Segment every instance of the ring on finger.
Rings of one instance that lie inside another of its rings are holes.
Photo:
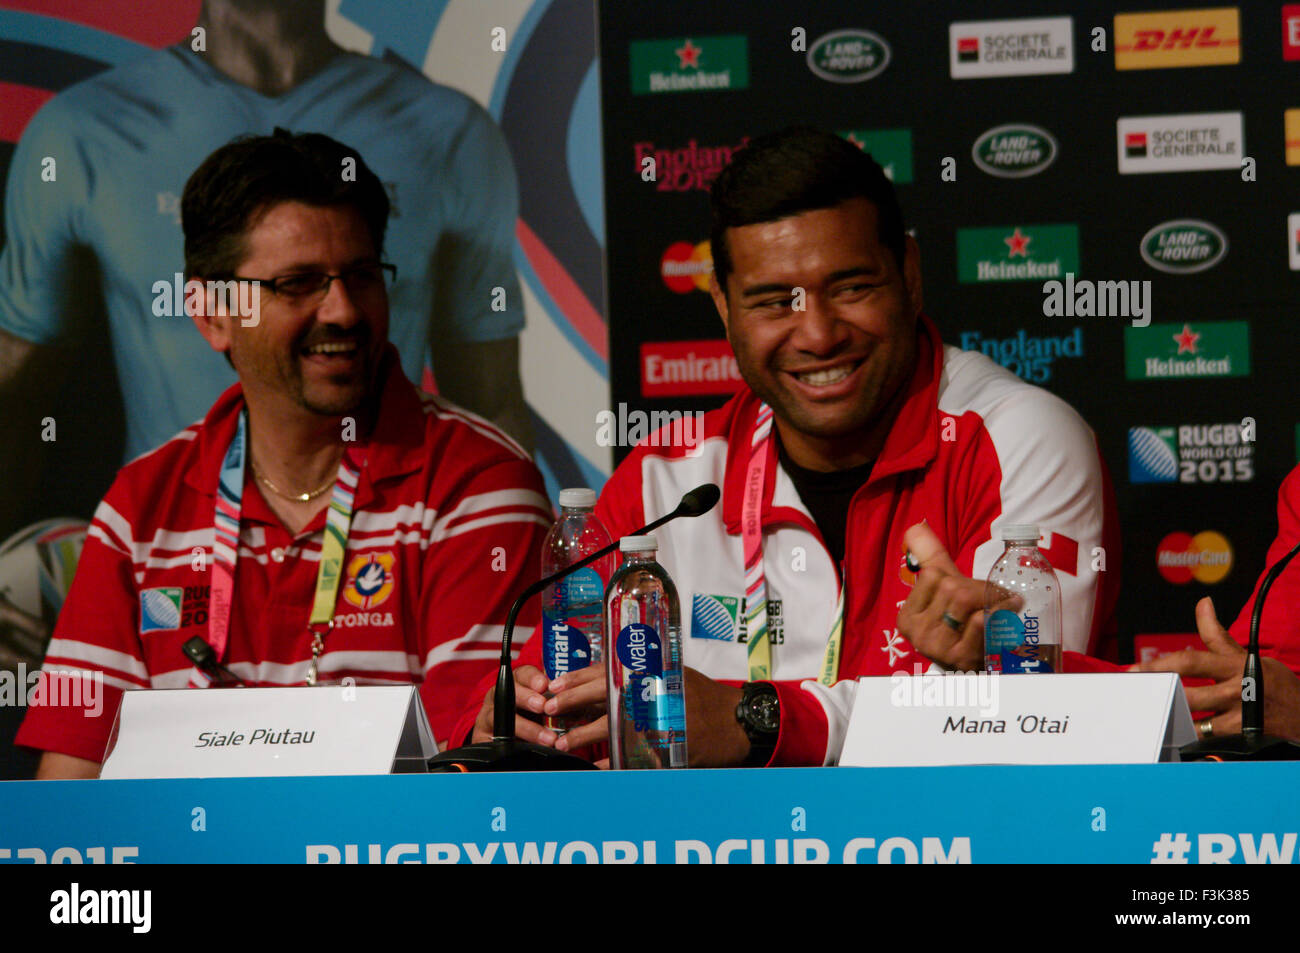
[[[942,615],[942,622],[954,631],[960,633],[965,624],[946,611]]]
[[[1211,718],[1205,718],[1198,723],[1199,732],[1202,738],[1207,739],[1213,735],[1213,728]]]

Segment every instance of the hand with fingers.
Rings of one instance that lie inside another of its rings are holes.
[[[525,664],[515,670],[516,708],[515,732],[520,739],[572,752],[609,741],[605,666],[599,663],[561,675],[549,682],[541,670]],[[691,767],[739,766],[749,753],[750,741],[734,715],[742,694],[740,688],[714,681],[689,667],[684,671],[689,755]],[[476,719],[471,742],[489,742],[493,736],[494,693],[490,690]],[[540,722],[547,716],[568,716],[580,722],[560,735]],[[609,768],[608,757],[595,761],[598,768]]]
[[[749,751],[749,740],[734,716],[741,694],[740,688],[713,681],[690,667],[684,669],[684,689],[690,763],[692,767],[734,766],[743,762]],[[552,742],[557,749],[571,752],[594,745],[607,743],[609,739],[608,697],[604,666],[597,664],[558,677],[544,688],[552,695],[542,705],[542,713],[548,716],[570,716],[585,720]],[[605,768],[611,766],[607,757],[595,762],[598,767]],[[554,732],[542,732],[543,739]]]
[[[1200,599],[1196,607],[1197,628],[1206,650],[1184,650],[1131,666],[1129,671],[1146,672],[1175,672],[1184,677],[1212,678],[1215,684],[1186,688],[1186,697],[1191,710],[1211,713],[1198,723],[1198,731],[1203,738],[1235,734],[1241,732],[1242,677],[1247,653],[1220,625],[1211,598]],[[1300,742],[1300,679],[1280,661],[1265,656],[1262,660],[1265,705],[1264,726],[1266,732]]]
[[[923,656],[951,670],[981,672],[984,668],[984,613],[986,582],[963,576],[934,532],[923,522],[910,527],[903,537],[916,569],[916,579],[910,594],[899,611],[897,622],[898,630]],[[1018,597],[1007,594],[1007,608],[1018,608]]]
[[[516,702],[515,734],[520,739],[570,752],[608,739],[608,722],[605,713],[606,688],[604,666],[596,664],[548,680],[544,672],[534,666],[523,665],[514,670]],[[475,743],[490,741],[493,735],[494,707],[494,690],[489,690],[476,720],[471,740]],[[565,715],[590,719],[561,734],[546,727],[543,721],[545,716]],[[608,767],[608,760],[596,761],[598,767]]]

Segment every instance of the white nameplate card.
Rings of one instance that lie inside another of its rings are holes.
[[[141,690],[125,691],[100,777],[105,779],[359,775],[422,772],[436,749],[416,686],[372,686],[333,685],[320,687]]]
[[[1169,673],[998,675],[964,673],[860,678],[839,763],[850,766],[929,766],[995,764],[1071,764],[1150,763],[1178,759],[1176,749],[1197,739],[1179,676]]]

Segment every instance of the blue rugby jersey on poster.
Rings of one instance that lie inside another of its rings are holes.
[[[433,82],[409,67],[346,53],[281,97],[268,97],[231,81],[184,45],[152,53],[69,88],[45,105],[26,128],[11,163],[5,206],[6,245],[0,258],[0,329],[37,344],[75,344],[84,329],[85,298],[102,301],[127,412],[126,460],[152,449],[201,416],[236,377],[223,358],[208,347],[187,316],[155,317],[153,284],[183,270],[183,238],[178,200],[189,174],[214,150],[240,134],[270,134],[277,125],[295,132],[323,132],[356,149],[387,188],[393,205],[386,240],[386,258],[398,265],[399,277],[390,295],[390,338],[400,352],[404,372],[415,382],[421,378],[433,317],[433,341],[450,338],[479,342],[511,338],[523,328],[522,301],[512,259],[518,199],[514,169],[502,134],[488,114],[466,95]],[[55,158],[56,181],[41,181],[42,159]],[[494,287],[504,287],[506,310],[492,311]],[[86,267],[86,250],[97,267]]]

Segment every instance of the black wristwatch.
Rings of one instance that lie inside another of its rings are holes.
[[[750,751],[741,766],[762,766],[767,764],[775,749],[780,729],[780,711],[779,700],[775,687],[767,682],[749,682],[742,687],[742,698],[735,711],[737,721],[745,731],[750,743]]]

